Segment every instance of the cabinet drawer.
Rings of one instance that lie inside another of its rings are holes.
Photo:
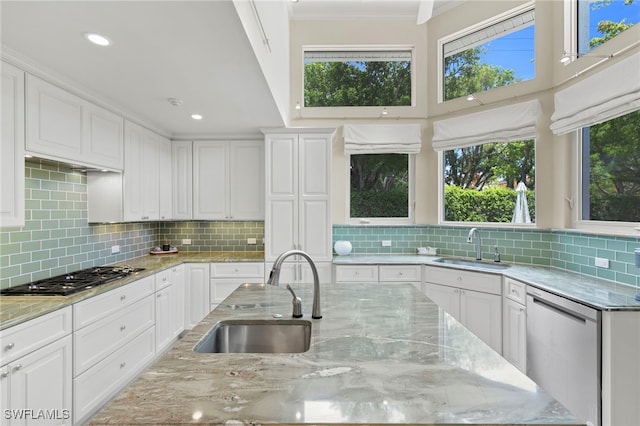
[[[526,304],[526,286],[524,283],[505,277],[504,280],[504,294],[507,298],[524,305]]]
[[[73,310],[74,330],[77,330],[124,307],[128,306],[144,297],[153,293],[155,289],[154,276],[148,276],[125,286],[113,290],[103,294],[78,303],[73,306]]]
[[[74,415],[74,419],[79,424],[101,406],[153,359],[155,347],[154,327],[150,327],[126,345],[78,377],[74,379]]]
[[[421,265],[379,265],[379,278],[380,282],[421,282]]]
[[[1,352],[0,353],[0,365],[6,364],[24,355],[34,351],[42,347],[67,335],[71,334],[72,330],[72,311],[71,307],[66,307],[10,328],[0,331]]]
[[[336,265],[335,270],[336,282],[378,282],[378,265]]]
[[[153,296],[144,299],[98,321],[85,328],[74,333],[74,377],[80,374],[119,348],[134,336],[155,323],[155,301]]]
[[[172,283],[173,269],[171,268],[159,272],[155,274],[155,290],[157,291],[162,289],[168,286]]]
[[[224,277],[252,277],[264,279],[264,264],[255,262],[239,262],[235,263],[211,263],[211,278]]]
[[[425,281],[438,284],[452,286],[464,289],[500,295],[502,294],[502,289],[501,276],[497,275],[460,270],[452,268],[444,268],[427,266],[425,269]]]

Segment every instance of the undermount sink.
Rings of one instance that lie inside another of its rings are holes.
[[[465,266],[476,267],[488,269],[494,269],[498,270],[505,269],[511,266],[507,264],[495,263],[491,263],[487,261],[475,260],[460,259],[452,258],[439,258],[434,260],[434,262],[445,264]]]
[[[298,353],[305,352],[310,348],[311,328],[311,322],[304,320],[283,319],[271,320],[259,320],[248,319],[244,320],[227,320],[221,321],[205,334],[195,346],[193,351],[201,353]]]

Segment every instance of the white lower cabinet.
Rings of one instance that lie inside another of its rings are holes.
[[[148,276],[130,284],[78,303],[74,305],[74,330],[73,349],[74,359],[73,378],[74,419],[78,424],[85,421],[129,382],[147,365],[155,358],[155,310],[156,306],[154,276]]]
[[[71,308],[65,308],[0,332],[2,347],[0,358],[0,405],[3,425],[22,425],[35,424],[72,425],[72,337]],[[48,392],[47,389],[55,389],[55,392]]]
[[[335,282],[340,283],[367,282],[392,283],[412,283],[416,288],[421,289],[422,277],[422,265],[408,265],[398,264],[390,265],[386,264],[382,265],[372,264],[356,264],[354,265],[335,265]]]
[[[521,371],[526,374],[527,369],[526,364],[526,285],[518,281],[505,277],[503,287],[504,291],[503,306],[503,357],[509,361]]]
[[[175,340],[183,330],[184,324],[184,295],[183,280],[182,276],[184,268],[181,266],[167,269],[156,274],[155,279],[156,290],[155,297],[155,320],[156,342],[156,352],[160,353],[166,350]]]
[[[240,262],[228,263],[212,263],[210,267],[211,276],[210,283],[210,309],[213,310],[225,299],[243,283],[264,283],[264,272],[262,263],[254,262]]]
[[[189,263],[184,265],[184,287],[185,291],[184,318],[184,328],[188,330],[193,328],[197,324],[211,311],[210,302],[210,263]]]
[[[425,266],[425,294],[486,343],[499,353],[502,353],[502,291],[501,276],[497,275],[435,267]]]

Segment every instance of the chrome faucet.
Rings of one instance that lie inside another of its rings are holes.
[[[478,229],[474,227],[470,230],[467,238],[467,242],[471,244],[472,242],[473,244],[473,237],[475,233],[476,241],[476,260],[480,260],[482,259],[481,252],[481,239],[480,234]]]
[[[266,284],[277,286],[279,285],[279,280],[281,267],[286,258],[295,255],[299,255],[307,260],[312,270],[314,282],[312,318],[314,319],[318,319],[322,318],[320,307],[320,300],[319,279],[317,269],[315,264],[311,258],[306,252],[299,250],[290,250],[279,255],[276,259]],[[290,291],[294,298],[294,314],[296,314],[296,299],[298,299],[288,285],[289,292]]]

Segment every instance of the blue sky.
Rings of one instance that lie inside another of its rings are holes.
[[[488,50],[487,54],[483,56],[484,62],[516,70],[516,76],[524,80],[533,78],[535,69],[533,61],[534,57],[533,45],[534,27],[530,27],[485,44]],[[624,0],[614,0],[605,7],[590,11],[591,18],[590,31],[591,37],[597,34],[595,28],[598,22],[602,20],[620,21],[626,17],[626,23],[640,23],[640,0],[636,0],[629,6],[624,6]]]

